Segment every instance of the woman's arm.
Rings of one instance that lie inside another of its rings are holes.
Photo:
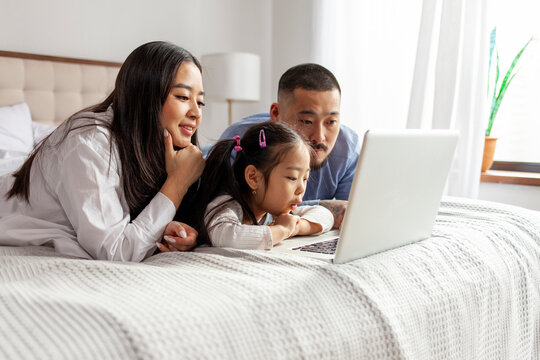
[[[79,245],[94,259],[129,261],[140,261],[152,254],[167,225],[175,217],[176,205],[163,193],[158,192],[136,218],[132,219],[124,197],[117,163],[114,156],[110,157],[109,137],[101,131],[72,135],[62,144],[63,148],[60,152],[58,182],[51,185],[74,230]]]

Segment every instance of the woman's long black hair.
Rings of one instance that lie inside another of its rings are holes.
[[[97,125],[109,128],[111,135],[111,156],[113,156],[113,144],[117,145],[121,181],[132,220],[142,211],[160,189],[167,177],[164,154],[165,150],[163,135],[164,131],[160,121],[162,107],[170,91],[177,72],[183,62],[192,62],[202,71],[199,61],[185,49],[167,42],[156,41],[144,44],[135,49],[127,58],[121,67],[117,76],[114,90],[104,101],[79,112],[68,119],[61,142],[65,139],[69,132],[82,127],[73,124],[75,115],[88,111],[103,113],[112,105],[114,115],[111,123],[101,123]],[[55,146],[59,144],[49,144],[50,135],[36,148],[18,171],[14,173],[15,181],[6,198],[17,196],[29,202],[30,182],[30,171],[35,158],[48,149],[48,145]],[[197,131],[192,136],[191,142],[197,145]]]
[[[244,172],[248,165],[254,165],[263,175],[264,180],[267,185],[272,170],[283,158],[289,151],[300,144],[305,144],[301,137],[293,130],[286,125],[281,123],[269,121],[251,126],[240,139],[241,150],[234,150],[238,144],[236,139],[228,139],[220,141],[213,147],[207,158],[205,168],[201,177],[200,186],[194,202],[194,222],[199,234],[198,243],[209,243],[208,230],[204,220],[206,209],[209,203],[219,195],[227,194],[240,204],[244,213],[254,225],[258,223],[249,205],[249,201],[252,196],[252,191],[245,179]],[[260,130],[264,130],[266,147],[261,147],[260,140]],[[210,220],[221,207],[218,206],[208,215]],[[231,156],[234,151],[236,156],[231,165]],[[222,205],[226,206],[227,201]]]

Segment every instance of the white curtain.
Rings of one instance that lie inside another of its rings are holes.
[[[456,156],[448,181],[447,195],[477,198],[484,130],[486,123],[486,113],[487,60],[489,43],[486,16],[486,0],[412,0],[403,2],[392,0],[316,0],[313,5],[313,60],[326,66],[336,74],[342,88],[342,122],[360,132],[367,128],[393,127],[398,128],[445,128],[456,129],[461,133]]]
[[[421,12],[422,0],[397,1],[393,0],[314,0],[313,5],[313,20],[312,25],[313,57],[315,61],[329,68],[336,75],[342,89],[341,116],[342,122],[360,132],[368,128],[402,128],[406,126],[409,101]]]
[[[470,1],[462,0],[424,0],[413,82],[411,93],[407,127],[420,128],[457,129],[460,134],[456,156],[450,173],[447,190],[449,195],[477,198],[478,193],[484,133],[487,122],[487,61],[489,49],[489,31],[487,27],[487,0]]]

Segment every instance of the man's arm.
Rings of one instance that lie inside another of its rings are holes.
[[[334,218],[334,223],[332,229],[340,229],[346,209],[347,209],[348,201],[344,200],[320,200],[319,205],[324,207],[328,209],[332,214]]]

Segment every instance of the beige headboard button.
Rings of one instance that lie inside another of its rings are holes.
[[[32,120],[43,123],[58,125],[74,113],[83,108],[100,102],[106,98],[114,88],[114,83],[121,64],[95,61],[8,52],[0,51],[0,106],[11,105],[22,102],[26,102],[30,109]]]
[[[24,61],[21,59],[0,57],[0,106],[13,105],[24,101]]]

